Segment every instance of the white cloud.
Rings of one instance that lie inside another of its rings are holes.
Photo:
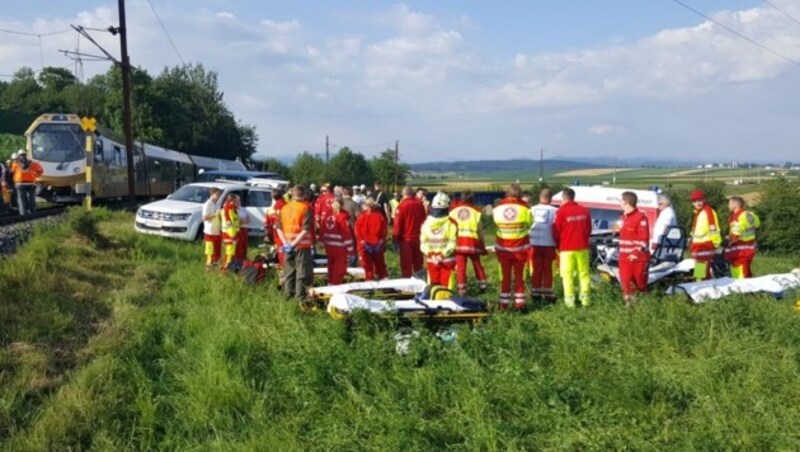
[[[588,128],[587,132],[593,135],[600,136],[608,135],[614,133],[622,131],[623,129],[622,127],[609,124],[598,124]]]

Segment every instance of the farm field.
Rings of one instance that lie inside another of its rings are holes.
[[[793,449],[799,440],[800,314],[793,307],[796,297],[780,300],[741,296],[694,307],[684,299],[650,294],[632,312],[623,307],[615,287],[597,285],[592,308],[571,311],[559,305],[525,314],[499,314],[472,328],[461,325],[457,342],[446,345],[427,327],[416,325],[421,335],[406,357],[395,354],[395,323],[362,316],[349,323],[332,320],[324,312],[306,312],[284,299],[272,285],[245,288],[236,277],[202,272],[201,245],[136,235],[132,230],[130,214],[100,212],[99,236],[73,213],[71,221],[39,233],[0,269],[0,425],[0,448],[8,450],[75,449],[328,449],[591,449]],[[784,271],[800,266],[800,256],[757,258],[756,273]],[[497,283],[493,258],[487,261],[491,282]],[[498,297],[494,283],[487,300]],[[395,272],[396,256],[387,257]]]

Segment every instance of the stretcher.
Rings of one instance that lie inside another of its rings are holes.
[[[370,298],[391,299],[405,299],[414,297],[418,294],[423,293],[427,285],[424,280],[416,278],[403,278],[399,279],[390,279],[378,281],[365,281],[329,286],[314,287],[309,289],[309,298],[316,300],[329,300],[333,295],[340,294],[347,294]]]
[[[350,293],[337,293],[332,295],[327,304],[327,310],[331,317],[338,319],[344,319],[357,311],[365,311],[384,317],[393,317],[407,319],[442,321],[477,321],[489,315],[488,306],[485,302],[454,296],[450,290],[442,287],[434,286],[413,298],[396,300],[379,300],[371,299]]]
[[[727,277],[704,281],[680,284],[667,289],[667,294],[685,294],[697,305],[708,301],[715,300],[734,294],[765,294],[781,299],[787,291],[800,289],[800,267],[790,273],[766,275],[759,277],[743,279],[734,279]]]

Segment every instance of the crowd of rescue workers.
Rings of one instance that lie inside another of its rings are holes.
[[[529,286],[532,302],[539,304],[555,303],[554,274],[559,274],[563,285],[563,299],[567,307],[574,308],[578,302],[585,307],[591,304],[590,254],[592,223],[590,210],[576,202],[574,189],[564,188],[560,207],[551,206],[553,195],[549,189],[542,189],[535,204],[516,182],[508,187],[504,197],[486,211],[475,205],[473,192],[465,191],[455,201],[441,191],[430,200],[426,191],[407,186],[390,197],[377,181],[371,191],[365,187],[313,186],[295,185],[286,192],[276,188],[273,193],[274,203],[265,216],[265,242],[277,248],[283,289],[287,298],[304,299],[313,280],[313,259],[317,245],[323,245],[327,259],[328,284],[343,284],[349,266],[361,265],[367,281],[387,279],[386,250],[390,245],[399,257],[400,271],[404,279],[426,269],[429,284],[448,287],[464,297],[468,289],[468,264],[472,265],[478,289],[482,294],[487,288],[487,276],[480,259],[490,251],[495,253],[501,271],[498,309],[525,311]],[[761,222],[739,196],[730,198],[728,207],[731,212],[727,239],[723,248],[723,238],[716,211],[706,202],[704,192],[693,191],[689,200],[694,207],[690,251],[695,261],[694,278],[699,281],[710,278],[710,263],[721,253],[730,264],[732,278],[751,277],[751,266],[756,250],[756,231]],[[619,279],[624,302],[631,304],[638,294],[648,292],[648,263],[666,231],[678,224],[671,200],[664,193],[658,196],[658,216],[652,230],[646,215],[637,208],[637,194],[629,191],[621,195],[621,218],[618,224],[619,254]],[[247,256],[247,231],[243,226],[251,220],[235,194],[230,194],[218,208],[221,190],[212,187],[209,198],[203,207],[205,262],[208,272],[218,268],[224,271]],[[482,217],[489,213],[495,226],[495,245],[487,248]]]

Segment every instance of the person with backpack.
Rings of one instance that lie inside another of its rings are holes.
[[[39,163],[28,159],[24,150],[19,150],[15,155],[15,160],[12,164],[11,169],[14,175],[13,177],[17,195],[18,207],[20,215],[25,215],[33,213],[36,209],[36,178],[43,174],[43,168]]]

